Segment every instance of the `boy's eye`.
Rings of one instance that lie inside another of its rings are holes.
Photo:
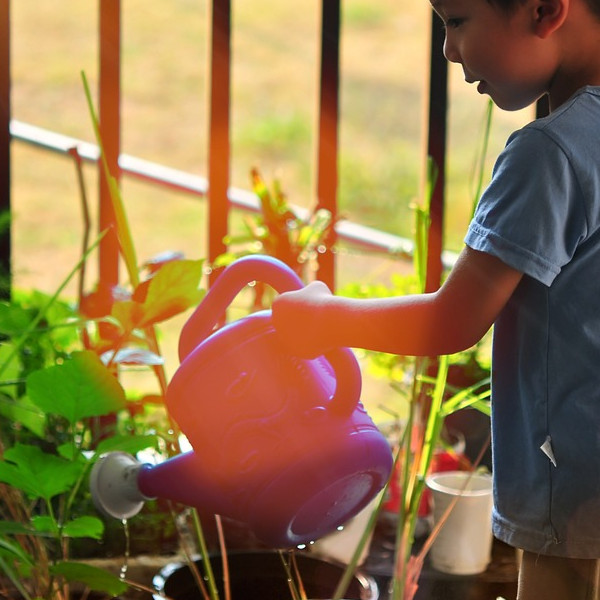
[[[464,19],[460,18],[448,18],[445,23],[445,27],[448,29],[454,29],[460,26],[464,21]]]

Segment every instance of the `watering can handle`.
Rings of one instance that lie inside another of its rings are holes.
[[[205,339],[210,335],[218,319],[246,284],[255,281],[260,281],[268,284],[280,293],[301,289],[304,284],[295,272],[287,265],[278,259],[261,255],[254,255],[241,258],[229,265],[217,279],[193,314],[185,324],[182,330],[179,343],[179,357],[181,362]],[[360,368],[352,351],[347,348],[336,348],[325,355],[336,376],[336,389],[331,408],[345,414],[350,414],[355,408],[360,398],[361,384]]]

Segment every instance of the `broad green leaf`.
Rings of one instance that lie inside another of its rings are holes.
[[[0,416],[5,418],[15,423],[18,423],[24,426],[33,433],[40,438],[44,438],[46,433],[46,415],[26,397],[24,397],[14,400],[6,396],[0,395]]]
[[[22,307],[8,302],[0,302],[0,333],[11,337],[15,337],[21,334],[26,328],[34,317],[34,311]]]
[[[144,312],[142,325],[147,326],[163,321],[196,305],[201,299],[204,293],[199,287],[203,271],[203,260],[180,260],[167,263],[161,268],[151,280],[143,306]]]
[[[65,459],[69,461],[78,461],[84,464],[88,461],[80,448],[71,441],[59,445],[56,449],[58,455]]]
[[[67,491],[77,482],[83,471],[85,465],[69,461],[55,455],[43,452],[39,447],[22,444],[17,444],[11,448],[7,449],[4,454],[4,461],[0,462],[0,480],[24,492],[32,498],[43,498],[48,500],[54,496]]]
[[[54,537],[58,536],[59,532],[59,527],[55,520],[49,516],[45,515],[41,515],[32,517],[31,521],[34,528],[37,534],[45,536]]]
[[[104,524],[99,518],[90,516],[82,516],[71,521],[65,524],[62,530],[62,534],[68,537],[75,538],[89,537],[97,540],[101,539],[104,531]]]
[[[3,370],[0,391],[13,397],[17,397],[17,387],[14,382],[21,376],[21,360],[18,353],[15,350],[14,344],[9,342],[3,342],[0,346],[0,364],[5,365]]]
[[[158,435],[134,435],[112,436],[101,441],[96,448],[97,456],[107,452],[119,450],[134,455],[138,452],[150,448],[158,448],[159,440]]]
[[[63,576],[68,582],[78,582],[86,584],[92,590],[105,592],[114,596],[124,593],[129,587],[127,584],[116,576],[102,569],[87,564],[74,562],[61,562],[51,567],[50,570],[53,575],[58,575]]]
[[[27,389],[29,396],[34,403],[47,413],[63,416],[72,424],[89,417],[105,415],[116,412],[124,407],[126,402],[124,390],[117,380],[94,353],[90,351],[74,353],[72,358],[59,365],[52,366],[30,374],[27,380]]]

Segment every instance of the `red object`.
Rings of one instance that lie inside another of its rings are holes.
[[[443,450],[435,453],[431,464],[430,473],[460,470],[464,470],[468,465],[468,461],[465,456],[461,453]],[[402,465],[397,462],[388,488],[388,497],[383,505],[383,510],[394,513],[399,512],[402,493],[400,482],[400,478],[401,474],[400,469]],[[423,491],[419,507],[418,516],[423,517],[428,516],[431,511],[431,491],[426,487]]]

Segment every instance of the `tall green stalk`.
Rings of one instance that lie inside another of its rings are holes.
[[[472,219],[483,188],[483,183],[485,172],[485,167],[490,137],[493,109],[493,101],[489,98],[484,119],[484,124],[482,138],[479,150],[479,156],[476,155],[474,176],[476,183],[473,195],[473,200],[470,218]]]

